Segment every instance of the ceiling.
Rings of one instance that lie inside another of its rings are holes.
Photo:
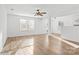
[[[69,15],[77,13],[79,13],[79,4],[8,4],[6,5],[5,5],[8,13],[11,14],[19,14],[28,15],[32,15],[33,16],[37,8],[39,8],[45,11],[47,11],[47,15],[55,17],[62,16]]]

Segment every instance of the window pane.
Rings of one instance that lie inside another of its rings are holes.
[[[30,20],[20,19],[20,30],[23,31],[33,31],[34,29],[34,20]]]

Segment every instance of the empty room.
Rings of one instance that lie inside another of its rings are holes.
[[[0,4],[0,55],[79,55],[79,4]]]

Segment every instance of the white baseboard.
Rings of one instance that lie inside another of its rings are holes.
[[[66,39],[64,36],[58,37],[54,35],[50,34],[50,36],[55,37],[55,38],[60,40],[70,45],[75,48],[79,48],[79,45],[73,43],[63,39]]]

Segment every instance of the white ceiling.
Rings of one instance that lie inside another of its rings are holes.
[[[43,10],[47,11],[47,15],[56,17],[59,16],[63,16],[72,14],[79,13],[79,4],[8,4],[7,3],[6,8],[8,12],[8,13],[13,14],[14,13],[28,15],[34,15],[36,9],[39,8],[43,9]],[[13,11],[10,9],[15,9]]]

